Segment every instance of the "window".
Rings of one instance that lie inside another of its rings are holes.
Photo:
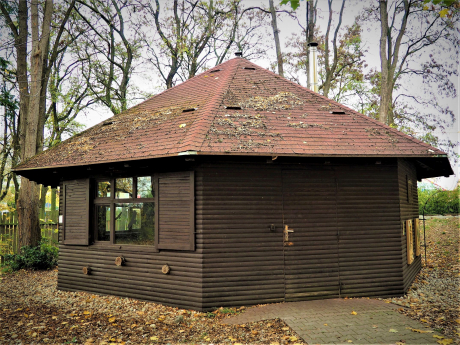
[[[408,204],[413,202],[413,183],[411,179],[410,179],[408,175],[406,175],[406,191],[407,195],[406,195]]]
[[[154,186],[152,176],[143,176],[141,177],[129,177],[101,180],[97,180],[97,192],[94,201],[95,208],[94,233],[96,241],[117,244],[150,245],[155,245],[155,217]]]
[[[89,237],[98,244],[127,245],[149,246],[161,250],[184,250],[191,251],[195,249],[194,186],[194,174],[192,170],[183,172],[161,173],[150,176],[136,176],[113,178],[102,178],[95,181],[95,191],[93,195],[93,227]]]

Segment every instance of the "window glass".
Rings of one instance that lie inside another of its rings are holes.
[[[154,245],[154,202],[149,203],[129,203],[115,204],[115,244],[121,244],[150,245]]]
[[[110,189],[111,186],[109,181],[100,181],[99,183],[98,181],[97,196],[98,197],[109,197],[111,196]]]
[[[109,241],[110,239],[110,206],[108,205],[97,205],[96,211],[97,223],[97,240],[100,241]]]
[[[149,177],[138,177],[137,180],[137,198],[153,198],[154,196],[154,185],[152,182],[152,177],[148,176]]]
[[[118,199],[125,199],[132,198],[133,196],[132,191],[133,193],[133,178],[119,178],[115,180],[115,185],[116,189],[115,196]]]

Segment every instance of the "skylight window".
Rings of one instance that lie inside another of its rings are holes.
[[[251,67],[243,67],[243,69],[248,70],[255,70],[255,68]]]
[[[239,106],[225,106],[226,109],[235,110],[240,110],[243,109]]]

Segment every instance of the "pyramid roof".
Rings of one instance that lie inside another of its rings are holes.
[[[446,157],[444,152],[357,112],[347,107],[287,80],[243,58],[234,58],[194,77],[94,126],[50,149],[36,155],[15,168],[16,172],[34,169],[54,168],[146,159],[192,154],[203,155],[240,155],[327,157],[417,157],[421,158]]]

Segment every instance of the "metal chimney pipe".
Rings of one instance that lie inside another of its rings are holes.
[[[315,92],[318,92],[318,72],[317,53],[317,49],[318,43],[314,42],[312,42],[308,44],[309,48],[309,78],[308,85],[311,90]]]

